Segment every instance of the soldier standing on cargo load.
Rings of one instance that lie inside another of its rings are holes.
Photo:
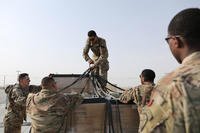
[[[149,69],[144,69],[140,75],[140,77],[141,85],[137,86],[123,92],[120,97],[120,101],[124,103],[128,103],[131,99],[132,100],[136,103],[138,107],[138,111],[140,112],[141,108],[147,104],[145,103],[148,103],[150,98],[151,92],[152,91],[154,86],[155,72],[153,70]]]
[[[42,89],[39,93],[35,94],[29,94],[29,95],[26,102],[27,106],[27,111],[28,115],[31,119],[31,133],[59,133],[66,133],[67,131],[67,123],[66,123],[68,118],[67,116],[71,110],[75,108],[75,106],[76,106],[81,103],[83,98],[82,96],[78,94],[72,95],[68,95],[66,96],[57,92],[57,86],[55,80],[51,77],[44,77],[42,80],[41,85],[42,83]]]
[[[23,123],[23,120],[26,120],[26,99],[28,94],[33,92],[37,92],[40,91],[41,87],[39,86],[29,85],[30,81],[29,75],[27,73],[23,73],[18,76],[18,78],[19,84],[11,85],[8,86],[5,90],[6,94],[7,93],[9,101],[9,104],[7,108],[7,111],[4,118],[4,133],[20,133],[21,131],[21,127]]]
[[[166,39],[167,42],[173,55],[176,59],[181,65],[176,69],[167,75],[159,81],[153,92],[151,96],[149,105],[142,111],[143,117],[139,120],[142,124],[139,130],[143,133],[155,132],[170,133],[200,133],[200,70],[200,8],[189,8],[191,9],[186,9],[178,13],[171,21],[168,27],[168,35]]]
[[[83,50],[83,58],[89,63],[90,67],[93,71],[95,74],[100,76],[104,79],[107,80],[107,72],[109,69],[109,63],[107,59],[108,57],[108,50],[107,48],[105,39],[98,37],[95,31],[92,30],[88,32],[88,38],[86,42],[86,44]],[[90,49],[93,53],[93,58],[90,58],[88,54]],[[106,86],[106,82],[102,82],[102,85],[103,87]]]

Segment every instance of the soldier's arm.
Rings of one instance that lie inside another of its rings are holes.
[[[86,44],[83,50],[83,57],[86,61],[91,60],[92,60],[89,56],[88,54],[90,49],[90,45],[88,40],[87,39]]]
[[[120,101],[124,103],[127,103],[131,100],[133,100],[133,96],[134,90],[132,87],[131,89],[124,91],[120,96]]]
[[[188,106],[191,101],[188,98],[188,94],[184,93],[186,92],[185,89],[187,88],[180,88],[186,86],[184,85],[180,85],[179,83],[175,83],[177,84],[174,84],[170,94],[170,99],[169,99],[172,104],[172,112],[174,121],[174,125],[173,132],[192,132],[196,129],[192,129],[192,127],[195,128],[195,119],[193,118],[194,114],[194,110],[192,106]],[[199,114],[197,114],[196,116],[197,118]],[[191,110],[188,110],[189,109]]]
[[[141,106],[143,106],[147,104],[149,102],[152,90],[153,90],[153,86],[152,88],[149,88],[145,89],[144,94],[142,97],[141,102]]]
[[[34,94],[32,94],[30,93],[27,98],[26,103],[26,111],[27,113],[31,113],[31,103],[33,100]]]
[[[145,93],[142,97],[141,106],[147,105],[146,104],[147,99],[146,101],[147,94]]]
[[[140,113],[140,119],[139,132],[144,133],[157,132],[155,133],[159,132],[161,133],[166,132],[166,127],[165,123],[168,119],[171,114],[169,113],[171,112],[169,107],[170,107],[167,101],[163,96],[165,94],[159,90],[154,90],[154,92],[152,96],[151,94],[151,99],[152,101],[147,105],[145,105]],[[163,88],[161,89],[165,89],[167,88]],[[164,126],[165,128],[163,128]],[[168,132],[170,132],[171,130]]]
[[[103,61],[107,60],[108,56],[108,50],[106,44],[106,42],[103,38],[100,42],[100,47],[99,45],[100,49],[100,56],[96,62],[95,62],[94,66],[97,66],[103,62]]]
[[[36,93],[41,92],[39,91],[43,88],[40,86],[34,85],[30,85],[29,88],[29,92],[32,93]]]
[[[24,96],[22,90],[15,88],[14,87],[11,97],[14,101],[14,103],[19,105],[26,106],[26,96]]]

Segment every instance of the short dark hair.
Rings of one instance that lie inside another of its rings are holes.
[[[48,87],[53,83],[55,83],[55,80],[51,77],[47,76],[49,77],[44,77],[41,82],[41,85],[44,87]]]
[[[170,23],[168,27],[168,33],[171,35],[179,35],[183,37],[187,43],[191,46],[197,45],[200,41],[200,9],[198,8],[191,8],[183,10],[173,17],[173,18]]]
[[[27,76],[30,76],[26,73],[21,73],[20,75],[19,73],[18,80],[19,81]]]
[[[94,30],[90,30],[88,33],[88,37],[96,37],[97,36],[95,31]]]
[[[155,76],[155,72],[153,70],[149,69],[144,69],[141,74],[141,76],[145,77],[144,78],[144,81],[149,82],[154,82]]]

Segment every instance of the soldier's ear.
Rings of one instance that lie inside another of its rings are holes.
[[[55,89],[57,89],[57,86],[55,81],[53,84],[52,82],[52,87]]]
[[[184,46],[184,44],[181,38],[179,37],[175,37],[174,42],[174,46],[177,48],[183,48]]]

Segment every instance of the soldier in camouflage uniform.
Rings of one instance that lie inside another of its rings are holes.
[[[200,133],[200,70],[200,9],[196,8],[189,8],[191,9],[186,9],[177,14],[171,21],[168,27],[168,36],[166,40],[169,45],[171,51],[173,55],[176,59],[181,65],[176,69],[167,75],[159,81],[152,93],[149,104],[145,108],[142,112],[142,117],[140,120],[141,124],[140,128],[140,132],[145,133],[155,132],[166,133]]]
[[[70,112],[76,106],[81,103],[83,98],[79,95],[78,94],[74,95],[65,96],[65,95],[57,93],[57,88],[55,80],[51,77],[46,77],[42,79],[42,89],[39,93],[35,94],[30,94],[27,99],[27,111],[28,115],[31,119],[31,133],[66,133],[67,131],[67,116]]]
[[[90,67],[93,71],[95,74],[100,76],[104,79],[107,80],[107,72],[109,69],[109,63],[107,59],[108,57],[108,52],[105,39],[98,37],[95,31],[92,30],[88,32],[88,40],[87,38],[86,44],[83,50],[83,58],[89,63]],[[88,55],[90,48],[93,53],[93,58],[89,58],[91,57]],[[104,82],[101,84],[104,86],[106,86],[106,83]]]
[[[132,100],[136,103],[138,107],[138,111],[140,112],[141,108],[147,103],[148,103],[150,98],[151,92],[154,86],[155,73],[154,71],[149,69],[144,69],[146,70],[143,70],[140,76],[141,84],[142,85],[137,86],[123,92],[120,97],[120,101],[124,103],[128,103],[131,99]]]
[[[20,133],[21,131],[21,126],[23,122],[23,120],[26,120],[26,99],[28,94],[33,92],[37,92],[42,88],[39,86],[29,85],[30,81],[29,76],[27,73],[21,73],[18,78],[19,84],[11,85],[7,87],[5,91],[7,94],[9,101],[6,114],[5,113],[4,122],[4,133]]]

